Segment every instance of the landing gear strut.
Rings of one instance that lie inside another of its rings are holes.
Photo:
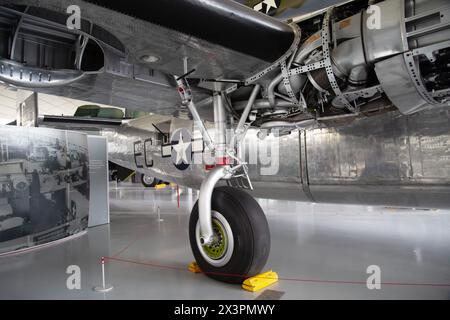
[[[214,279],[231,283],[241,283],[247,278],[258,274],[266,264],[270,249],[270,234],[268,224],[263,211],[255,199],[243,190],[227,187],[214,188],[219,181],[239,177],[245,177],[251,187],[246,164],[237,157],[235,146],[239,144],[246,132],[245,124],[255,100],[260,91],[260,86],[256,85],[238,124],[231,142],[227,145],[226,132],[226,112],[222,95],[215,92],[214,99],[215,142],[213,142],[196,109],[190,88],[185,76],[175,78],[183,105],[189,109],[197,126],[200,130],[207,147],[214,152],[217,165],[208,175],[201,185],[199,199],[192,211],[189,226],[189,234],[191,247],[198,265],[205,274]],[[231,164],[232,158],[237,164]]]

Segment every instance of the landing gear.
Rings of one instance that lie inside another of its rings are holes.
[[[153,177],[146,175],[142,175],[141,177],[141,181],[144,186],[147,187],[154,187],[161,182],[157,179]]]
[[[267,221],[261,208],[254,198],[242,190],[228,187],[215,187],[220,180],[241,179],[246,180],[251,190],[252,186],[248,172],[247,163],[239,158],[237,150],[251,124],[246,124],[255,101],[261,90],[261,86],[256,83],[238,123],[231,141],[227,141],[227,113],[224,101],[223,93],[215,92],[213,96],[215,132],[215,141],[212,140],[196,108],[190,87],[186,77],[196,70],[188,72],[185,64],[185,75],[175,78],[183,106],[187,107],[200,131],[207,149],[213,152],[216,160],[216,165],[207,175],[201,184],[199,198],[191,213],[189,228],[190,244],[197,263],[200,268],[207,276],[220,281],[231,283],[241,283],[247,278],[257,275],[265,265],[270,251],[270,234]]]
[[[231,283],[241,283],[247,278],[259,274],[267,262],[270,250],[270,233],[267,221],[262,209],[253,197],[244,191],[229,187],[219,187],[214,190],[211,201],[211,212],[213,235],[211,243],[203,245],[201,239],[198,202],[194,207],[191,214],[189,225],[189,234],[191,247],[195,258],[200,268],[207,276],[220,281]]]

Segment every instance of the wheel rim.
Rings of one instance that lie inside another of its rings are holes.
[[[201,244],[200,237],[200,225],[197,221],[196,232],[196,240],[198,248],[203,258],[211,265],[217,267],[221,267],[227,264],[230,260],[232,256],[234,248],[234,240],[231,227],[226,219],[219,213],[215,211],[212,211],[213,237],[213,243],[205,246]]]
[[[148,185],[151,185],[155,180],[155,178],[150,176],[144,175],[143,178],[144,183]]]

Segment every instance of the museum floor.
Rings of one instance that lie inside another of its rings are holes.
[[[417,211],[388,208],[324,205],[267,200],[259,200],[268,217],[272,235],[272,248],[267,268],[277,272],[282,280],[262,292],[252,293],[244,291],[238,286],[216,282],[202,275],[186,271],[187,265],[193,260],[188,241],[188,214],[196,199],[198,193],[186,191],[181,195],[181,208],[177,209],[176,192],[171,189],[160,190],[144,189],[137,185],[123,185],[110,191],[111,225],[90,229],[87,234],[71,241],[29,253],[0,259],[0,299],[257,299],[262,293],[264,298],[285,299],[450,299],[450,211]],[[108,282],[114,286],[114,290],[105,294],[93,292],[92,287],[101,284],[100,261],[101,256],[116,257],[106,265]],[[370,264],[381,267],[382,290],[370,290],[366,288],[367,268]],[[66,268],[75,264],[81,268],[81,290],[68,290]],[[163,222],[158,220],[158,207]]]

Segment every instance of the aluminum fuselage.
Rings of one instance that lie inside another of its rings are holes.
[[[318,126],[307,130],[297,130],[278,138],[271,135],[262,140],[257,137],[258,129],[250,129],[240,149],[249,165],[249,171],[254,190],[249,192],[257,197],[298,201],[414,207],[419,208],[450,208],[450,111],[445,109],[424,112],[409,116],[402,116],[396,111],[373,117],[355,120],[351,124],[330,128]],[[197,162],[201,154],[192,153],[191,164],[181,169],[174,164],[175,157],[162,157],[163,136],[151,125],[161,120],[161,116],[150,116],[122,126],[117,130],[103,130],[101,134],[108,138],[110,160],[124,167],[180,185],[198,189],[207,173],[204,162]],[[170,125],[170,137],[181,128],[193,131],[193,121],[170,118],[164,122]],[[197,137],[195,130],[192,136]]]

